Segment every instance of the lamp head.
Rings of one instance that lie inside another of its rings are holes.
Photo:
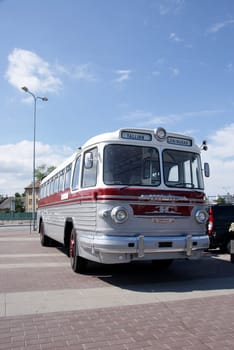
[[[29,91],[27,87],[25,86],[21,88],[23,89],[21,90],[25,90],[23,91],[28,92]]]

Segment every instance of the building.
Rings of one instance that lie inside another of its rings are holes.
[[[14,212],[15,210],[15,197],[5,197],[0,199],[0,213],[5,213]]]
[[[25,212],[33,212],[33,200],[32,196],[33,190],[33,184],[28,185],[30,186],[25,187]],[[36,211],[38,207],[39,189],[40,183],[38,180],[35,184],[35,207]]]

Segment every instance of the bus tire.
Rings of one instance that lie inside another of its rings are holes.
[[[40,241],[42,246],[47,247],[45,246],[49,246],[51,245],[51,241],[49,237],[45,235],[44,230],[44,223],[42,222],[41,221],[39,233],[40,235]]]
[[[70,260],[71,266],[73,271],[77,273],[84,273],[86,270],[87,264],[87,260],[77,255],[76,246],[77,248],[76,241],[76,233],[74,229],[73,228],[70,237],[70,241],[69,250]]]

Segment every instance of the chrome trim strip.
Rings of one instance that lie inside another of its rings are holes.
[[[138,238],[138,257],[140,258],[144,257],[144,236],[142,235],[141,234]]]

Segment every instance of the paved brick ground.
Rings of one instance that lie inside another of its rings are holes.
[[[72,350],[105,349],[115,350],[119,349],[170,350],[210,350],[229,350],[234,349],[234,311],[233,307],[234,295],[224,297],[202,298],[190,301],[168,302],[164,304],[152,304],[84,311],[47,314],[4,318],[0,319],[0,349],[4,350],[11,349],[17,350],[68,349]]]
[[[135,291],[139,290],[145,293],[154,293],[156,289],[163,294],[167,293],[170,285],[170,291],[180,295],[180,300],[174,301],[166,301],[148,304],[142,304],[75,311],[46,313],[7,317],[0,317],[0,350],[33,350],[54,349],[85,350],[92,349],[115,350],[119,349],[166,350],[234,350],[234,284],[233,280],[234,264],[230,264],[228,256],[211,255],[207,253],[201,261],[184,264],[180,262],[176,263],[168,272],[156,271],[149,265],[137,265],[114,267],[93,264],[88,275],[76,275],[71,271],[68,258],[58,249],[44,248],[40,247],[37,236],[33,234],[29,235],[23,228],[0,229],[0,294],[27,291],[39,291],[67,289],[86,289],[109,287],[111,292],[113,286]],[[204,296],[193,299],[183,299],[183,293],[188,292],[181,287],[184,281],[190,282],[194,289],[201,290]],[[227,289],[228,294],[207,297],[206,291]],[[51,267],[51,262],[58,264]]]

